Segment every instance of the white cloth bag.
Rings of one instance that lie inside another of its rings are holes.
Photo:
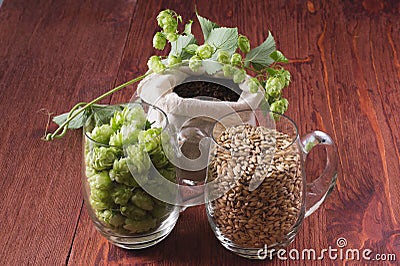
[[[152,73],[140,82],[137,89],[137,95],[145,102],[156,106],[163,110],[167,115],[170,122],[177,130],[186,125],[189,120],[198,119],[210,122],[218,119],[227,114],[237,111],[251,108],[256,110],[264,96],[261,90],[256,93],[251,93],[247,85],[248,80],[250,77],[246,76],[245,81],[238,85],[242,91],[238,102],[220,101],[210,101],[194,98],[182,98],[173,92],[174,87],[182,83],[191,76],[204,76],[208,80],[212,79],[213,82],[223,84],[226,79],[221,71],[213,75],[208,75],[202,66],[197,72],[193,72],[188,66],[182,66],[174,69],[169,70],[162,74]]]

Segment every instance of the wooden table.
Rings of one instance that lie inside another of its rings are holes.
[[[288,250],[339,248],[336,242],[339,237],[347,240],[347,248],[372,250],[374,254],[396,254],[397,262],[383,262],[371,261],[371,265],[400,265],[400,114],[400,5],[398,1],[369,0],[341,1],[209,1],[151,1],[117,0],[87,1],[5,0],[0,9],[0,107],[1,114],[0,187],[0,265],[91,265],[95,264],[166,265],[243,265],[247,264],[288,265],[342,265],[346,260],[324,258],[320,260],[292,260],[252,261],[238,257],[224,249],[214,236],[208,224],[203,206],[188,209],[181,216],[170,236],[158,245],[145,250],[129,251],[111,245],[97,232],[89,219],[81,193],[81,131],[70,132],[65,138],[49,143],[41,140],[45,130],[49,112],[56,114],[68,111],[78,101],[88,101],[113,87],[145,72],[147,59],[155,53],[151,45],[153,34],[158,30],[154,19],[159,11],[166,8],[174,9],[186,19],[195,18],[195,6],[201,14],[222,25],[239,27],[239,31],[246,34],[254,44],[260,44],[271,30],[279,47],[291,61],[286,67],[292,72],[292,86],[284,92],[290,103],[288,114],[297,122],[302,133],[317,129],[327,131],[336,141],[340,158],[340,167],[336,188],[324,205],[305,221],[297,237]],[[321,171],[319,161],[325,155],[317,151],[312,154],[307,169],[310,179]],[[102,103],[113,103],[129,101],[135,85],[106,99]],[[347,262],[352,265],[366,265],[366,260]],[[200,33],[198,23],[194,28],[196,36]]]

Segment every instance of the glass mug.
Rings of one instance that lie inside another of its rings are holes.
[[[218,239],[224,247],[240,256],[253,259],[264,259],[268,256],[272,257],[275,251],[290,244],[293,240],[304,219],[316,210],[322,203],[332,190],[336,182],[338,161],[336,148],[331,138],[325,132],[315,131],[300,139],[296,125],[289,117],[258,109],[240,111],[226,115],[216,122],[211,131],[213,142],[207,174],[207,183],[214,183],[205,190],[206,204],[206,210],[211,227]],[[318,145],[322,145],[326,148],[327,160],[326,166],[322,175],[311,183],[307,183],[304,168],[307,155],[312,148]]]
[[[163,111],[156,107],[143,103],[131,103],[111,106],[98,106],[87,120],[83,133],[83,176],[82,180],[84,200],[89,215],[97,230],[114,245],[127,249],[140,249],[152,246],[163,240],[173,230],[179,215],[179,207],[164,202],[155,197],[154,189],[151,193],[145,189],[156,182],[154,171],[158,171],[160,178],[176,182],[176,173],[174,167],[167,158],[165,148],[168,140],[173,147],[175,137],[169,132],[170,128],[167,117]],[[151,129],[146,120],[152,123]],[[163,145],[161,145],[161,137],[163,137]]]

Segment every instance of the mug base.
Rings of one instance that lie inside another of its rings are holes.
[[[102,226],[95,222],[95,227],[108,241],[114,245],[125,249],[132,250],[137,250],[147,248],[155,245],[163,240],[168,236],[175,226],[177,222],[179,215],[179,209],[176,209],[167,220],[163,222],[159,229],[148,233],[135,236],[136,235],[118,235],[114,234]]]

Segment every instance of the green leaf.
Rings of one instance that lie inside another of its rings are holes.
[[[190,44],[182,49],[184,50],[184,51],[191,55],[197,54],[196,53],[196,49],[197,51],[198,45],[196,44]]]
[[[250,63],[253,64],[257,64],[261,65],[265,67],[271,65],[274,61],[270,56],[276,49],[276,45],[273,37],[271,33],[269,31],[269,35],[267,39],[260,45],[249,51],[249,52],[246,56],[245,60],[245,64],[247,67]]]
[[[189,35],[193,34],[191,33],[191,29],[193,22],[193,20],[189,20],[189,22],[185,25],[184,34]]]
[[[214,54],[216,57],[218,50],[222,50],[227,52],[231,55],[235,52],[237,48],[238,36],[238,29],[236,28],[229,28],[221,27],[223,28],[218,28],[211,30],[207,42],[208,43],[212,45],[216,48],[215,54]]]
[[[267,71],[270,75],[270,76],[274,76],[280,73],[280,70],[279,70],[272,68],[268,68],[266,69]]]
[[[222,65],[219,63],[212,60],[203,60],[203,62],[202,62],[206,72],[210,75],[214,75],[214,74],[222,69]]]
[[[101,105],[93,105],[92,108],[93,117],[95,122],[96,126],[99,126],[108,123],[116,111],[121,111],[121,107],[117,106]]]
[[[275,51],[270,54],[270,57],[276,62],[280,62],[287,63],[289,62],[287,58],[283,55],[283,53],[278,50]]]
[[[177,57],[181,57],[182,60],[188,59],[192,56],[190,54],[185,51],[184,52],[184,48],[191,44],[193,44],[197,41],[196,40],[192,34],[186,35],[188,36],[179,35],[177,40],[171,43],[171,50],[169,54]]]
[[[200,16],[196,10],[196,14],[198,19],[203,33],[204,39],[206,41],[208,40],[210,32],[214,29],[219,27],[216,23],[212,22],[209,20]]]
[[[78,117],[76,117],[69,122],[68,127],[70,129],[76,129],[80,128],[84,125],[86,117],[85,111],[81,113],[76,116]],[[69,113],[63,113],[65,114],[58,115],[53,118],[53,122],[54,122],[59,126],[60,126],[68,119]],[[74,113],[81,109],[82,108],[78,108]]]

